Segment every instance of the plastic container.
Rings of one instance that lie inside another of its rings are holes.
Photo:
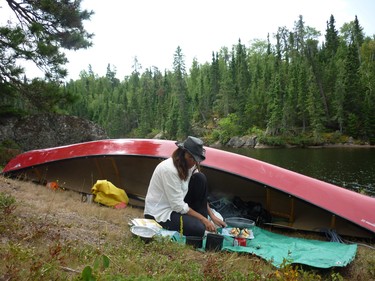
[[[195,248],[202,248],[203,237],[195,236],[186,236],[186,245],[191,245]]]
[[[222,249],[224,237],[223,235],[211,233],[208,233],[207,236],[206,240],[206,244],[205,249],[209,251],[219,251]]]
[[[93,201],[93,194],[89,194],[83,193],[81,195],[81,201],[87,203],[92,203]]]
[[[246,228],[248,229],[252,229],[255,224],[256,223],[252,220],[244,218],[238,217],[229,217],[231,218],[226,218],[225,221],[226,222],[228,226],[234,227],[242,229]]]

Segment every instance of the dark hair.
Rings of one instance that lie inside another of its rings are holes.
[[[181,148],[177,148],[173,153],[172,156],[173,162],[178,172],[179,178],[185,181],[187,180],[189,173],[189,169],[187,165],[187,162],[185,158],[185,152],[187,152],[187,150]],[[196,166],[199,171],[199,163],[196,163]]]

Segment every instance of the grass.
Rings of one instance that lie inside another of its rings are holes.
[[[142,210],[138,208],[114,209],[100,206],[96,204],[83,203],[79,194],[71,191],[51,190],[43,186],[6,178],[0,176],[0,280],[375,280],[375,250],[359,245],[357,255],[354,261],[346,267],[321,270],[288,264],[287,260],[281,269],[274,268],[269,262],[249,254],[222,252],[217,253],[196,251],[191,247],[164,239],[147,243],[131,236],[128,223],[131,218],[142,217]],[[299,233],[288,233],[289,235],[307,235]]]

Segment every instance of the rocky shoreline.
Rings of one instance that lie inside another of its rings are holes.
[[[65,145],[82,142],[104,139],[108,138],[108,136],[103,128],[93,122],[73,116],[60,115],[52,114],[38,114],[25,117],[4,117],[0,118],[0,144],[9,150],[15,149],[19,152]],[[216,148],[224,148],[224,147],[252,149],[275,148],[283,147],[287,148],[302,147],[294,145],[273,146],[261,143],[257,135],[246,135],[242,136],[233,136],[227,143],[223,144],[218,142],[212,143],[207,143],[208,146]],[[348,148],[373,148],[375,145],[365,144],[359,144],[349,137],[347,141],[348,142],[344,143],[302,146],[306,148],[331,148],[335,147]],[[162,138],[162,134],[158,134],[153,138]]]
[[[254,136],[237,136],[233,137],[224,145],[218,142],[209,145],[210,147],[217,148],[229,147],[234,148],[256,149],[273,148],[280,148],[280,146],[274,146],[263,144],[258,141],[258,137],[253,135]],[[375,145],[365,144],[358,144],[354,142],[352,138],[349,138],[348,142],[344,143],[335,143],[337,144],[328,143],[320,145],[313,145],[304,146],[302,147],[310,149],[325,148],[375,148]],[[287,144],[282,148],[300,148],[301,146]]]

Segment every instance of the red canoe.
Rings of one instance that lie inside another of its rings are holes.
[[[313,178],[248,157],[212,148],[206,146],[206,159],[202,164],[202,170],[207,176],[211,193],[229,198],[237,196],[246,201],[259,202],[268,211],[272,214],[273,220],[272,224],[277,226],[310,231],[319,231],[323,229],[332,229],[343,235],[375,238],[375,199]],[[58,182],[60,186],[83,193],[90,193],[92,187],[96,180],[103,179],[109,180],[118,187],[122,188],[132,197],[143,198],[146,194],[149,181],[155,166],[162,160],[170,156],[176,148],[175,141],[147,139],[114,139],[88,142],[53,148],[29,151],[17,156],[6,165],[3,171],[4,175],[36,181],[41,183]]]

